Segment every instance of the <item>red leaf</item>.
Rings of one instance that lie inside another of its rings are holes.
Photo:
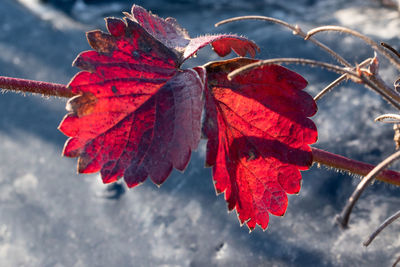
[[[80,54],[73,64],[83,70],[72,79],[69,86],[73,92],[79,95],[69,100],[67,107],[70,112],[61,123],[59,129],[70,138],[65,144],[63,155],[71,157],[78,157],[78,172],[83,173],[93,173],[100,170],[104,183],[113,182],[123,176],[128,186],[132,187],[142,182],[149,176],[157,184],[163,183],[174,167],[179,170],[184,170],[190,158],[191,151],[197,147],[201,131],[201,114],[204,103],[202,96],[205,82],[205,70],[179,70],[180,65],[187,58],[183,55],[187,45],[194,52],[208,43],[217,42],[218,48],[225,37],[236,52],[254,54],[255,44],[242,38],[229,35],[207,38],[193,47],[189,45],[191,41],[183,29],[172,19],[165,20],[149,13],[142,8],[135,5],[125,21],[113,18],[106,18],[108,33],[97,30],[86,33],[89,43],[95,51],[87,51]],[[241,43],[243,48],[235,47]]]
[[[158,40],[168,47],[175,50],[177,54],[181,57],[182,62],[194,55],[198,50],[209,44],[211,44],[215,52],[221,57],[228,55],[232,50],[237,54],[245,57],[248,52],[252,58],[255,56],[256,51],[260,51],[257,45],[245,38],[235,35],[229,35],[223,34],[202,36],[192,39],[189,36],[186,30],[180,27],[175,19],[173,18],[162,19],[155,15],[148,12],[140,6],[133,5],[131,14],[125,13],[131,19],[138,22],[143,28]]]
[[[312,154],[309,145],[317,141],[317,133],[314,123],[308,118],[316,112],[316,105],[312,97],[302,90],[308,84],[301,76],[283,67],[276,65],[267,65],[237,76],[231,82],[227,78],[227,74],[241,66],[254,62],[250,59],[240,58],[222,62],[212,63],[206,66],[210,88],[206,93],[206,116],[204,131],[208,139],[206,164],[213,166],[213,177],[217,193],[224,192],[229,210],[236,209],[240,222],[245,223],[252,231],[258,223],[264,230],[268,227],[269,213],[279,216],[284,215],[288,202],[287,194],[294,194],[299,192],[301,184],[301,177],[300,170],[307,170],[312,162]]]
[[[222,35],[206,36],[191,39],[174,19],[163,19],[149,13],[141,7],[134,6],[125,21],[113,18],[106,18],[108,34],[98,30],[87,33],[88,41],[95,51],[87,51],[80,54],[73,64],[83,70],[72,79],[69,86],[73,92],[79,95],[70,99],[67,105],[69,112],[60,125],[60,130],[71,138],[65,143],[64,156],[78,157],[78,171],[84,173],[100,172],[105,183],[113,182],[123,176],[128,186],[132,187],[142,182],[149,176],[157,184],[163,183],[173,169],[183,170],[189,162],[191,151],[197,147],[200,137],[201,117],[204,101],[202,95],[206,95],[206,114],[204,132],[208,138],[206,163],[212,166],[217,193],[224,192],[230,210],[237,209],[240,221],[252,229],[258,224],[264,229],[268,226],[268,214],[284,215],[287,205],[287,193],[297,193],[300,189],[301,176],[299,170],[307,170],[313,160],[309,144],[314,143],[317,137],[315,126],[308,118],[316,112],[316,105],[312,98],[302,90],[307,82],[297,74],[277,65],[265,66],[235,77],[231,82],[226,79],[229,72],[255,60],[243,58],[209,64],[204,67],[186,70],[179,69],[182,63],[204,46],[211,44],[218,55],[225,56],[233,50],[242,57],[248,53],[253,56],[258,49],[256,45],[244,38],[233,35]],[[206,73],[209,88],[205,89]]]
[[[192,56],[200,49],[204,47],[209,44],[211,44],[214,50],[219,56],[223,57],[228,55],[232,50],[240,56],[244,57],[248,52],[252,58],[256,53],[260,49],[252,42],[250,42],[245,38],[233,35],[209,35],[207,36],[203,36],[192,39],[186,49],[183,56],[184,60]]]
[[[131,20],[135,21],[145,29],[149,33],[155,38],[171,49],[183,52],[190,41],[190,38],[186,30],[181,27],[174,18],[163,19],[155,15],[141,7],[137,5],[133,5],[131,10],[131,14],[127,13],[123,13]]]

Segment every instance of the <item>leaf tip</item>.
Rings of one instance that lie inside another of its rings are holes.
[[[111,34],[116,37],[119,37],[125,34],[126,24],[123,20],[116,18],[112,17],[109,17],[105,18],[107,28],[110,33]]]
[[[108,54],[115,50],[116,48],[114,37],[112,35],[105,33],[100,30],[94,30],[86,33],[87,38],[88,42],[92,48],[98,52]]]

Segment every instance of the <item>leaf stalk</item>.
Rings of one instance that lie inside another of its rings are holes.
[[[339,155],[332,153],[316,148],[312,147],[313,161],[324,165],[330,167],[350,172],[351,173],[363,176],[365,176],[373,170],[376,166],[359,161],[355,160]],[[386,170],[379,173],[375,178],[381,181],[395,185],[400,186],[400,173],[395,171],[390,170]]]
[[[0,88],[6,90],[10,90],[18,92],[25,92],[45,95],[46,96],[53,96],[69,98],[75,95],[66,85],[46,82],[30,80],[25,79],[15,78],[0,76]]]

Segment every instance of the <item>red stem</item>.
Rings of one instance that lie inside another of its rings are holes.
[[[316,148],[312,148],[313,157],[313,161],[322,164],[338,169],[344,170],[349,172],[363,176],[366,176],[375,166],[358,161],[351,159]],[[400,173],[393,171],[389,170],[385,170],[380,173],[376,178],[384,182],[400,186]]]
[[[37,81],[23,79],[6,77],[0,76],[0,88],[9,90],[26,92],[42,94],[48,96],[53,96],[64,97],[69,98],[75,95],[71,90],[64,85],[52,83]]]
[[[6,77],[0,76],[0,88],[9,90],[26,92],[42,94],[48,96],[54,96],[70,98],[76,95],[65,85],[45,82],[22,79]],[[313,157],[313,161],[331,167],[338,169],[345,170],[352,173],[364,176],[368,174],[375,166],[351,159],[335,154],[315,148],[312,148]],[[393,171],[387,170],[383,172],[376,178],[384,182],[385,182],[400,186],[400,173]]]

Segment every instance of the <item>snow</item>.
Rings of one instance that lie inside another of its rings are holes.
[[[9,93],[0,95],[0,250],[0,266],[275,266],[390,266],[400,252],[399,222],[391,225],[366,249],[361,243],[387,217],[399,208],[398,188],[377,182],[362,196],[351,217],[349,230],[342,230],[332,223],[360,179],[315,166],[303,174],[303,187],[300,193],[289,197],[289,209],[283,218],[272,217],[267,232],[257,229],[249,235],[247,227],[241,227],[234,212],[228,214],[223,195],[215,196],[210,169],[204,168],[204,141],[184,173],[175,171],[159,189],[150,182],[130,190],[120,183],[108,186],[102,184],[99,175],[76,175],[76,160],[60,157],[65,138],[56,128],[65,113],[65,100]],[[212,25],[219,20],[238,15],[274,15],[307,29],[325,24],[339,24],[364,32],[378,42],[385,41],[395,46],[399,43],[399,13],[380,7],[373,1],[322,0],[318,1],[214,1],[197,1],[142,1],[137,3],[164,17],[172,16],[194,36],[209,33],[223,32],[243,34],[256,41],[262,49],[261,58],[274,57],[304,57],[332,61],[328,56],[281,27],[260,22],[233,23],[214,30]],[[46,16],[13,0],[1,0],[0,5],[0,75],[66,83],[78,71],[71,67],[71,62],[80,51],[89,49],[82,29],[104,28],[103,15],[121,16],[116,7],[128,5],[121,2],[111,4],[111,11],[106,11],[107,4],[86,4],[78,0],[69,16],[65,13],[61,25],[55,16]],[[376,164],[394,151],[391,126],[372,122],[375,117],[384,113],[394,113],[393,109],[373,92],[348,81],[318,102],[319,112],[314,118],[319,130],[319,140],[317,147]],[[332,33],[318,36],[335,49],[339,49],[352,64],[373,55],[373,51],[354,38]],[[311,82],[308,91],[314,95],[338,76],[312,67],[293,66]],[[187,66],[202,64],[218,58],[207,49],[188,61]],[[395,81],[397,73],[382,59],[382,76],[388,81]],[[60,11],[46,5],[44,10],[53,10]]]

